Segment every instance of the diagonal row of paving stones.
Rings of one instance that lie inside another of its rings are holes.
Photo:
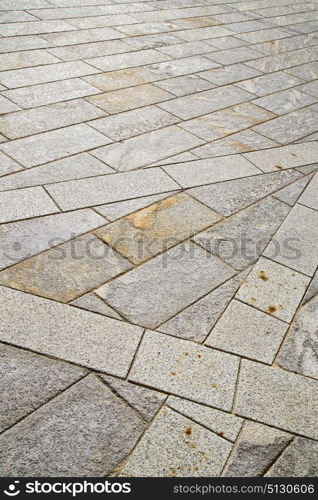
[[[2,476],[318,476],[318,440],[316,411],[318,399],[317,337],[318,333],[318,125],[317,52],[318,2],[310,0],[0,0],[0,399],[0,467]]]

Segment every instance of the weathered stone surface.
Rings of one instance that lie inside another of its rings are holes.
[[[318,270],[317,270],[312,279],[309,286],[303,299],[303,303],[305,303],[318,294]]]
[[[4,223],[44,215],[55,213],[59,211],[55,204],[42,187],[35,187],[18,190],[0,192],[0,224]]]
[[[178,97],[186,95],[191,94],[198,91],[207,90],[214,87],[214,85],[200,77],[196,75],[187,75],[170,78],[165,79],[156,83],[156,86],[165,90]],[[183,44],[172,47],[179,47]]]
[[[318,382],[314,380],[298,375],[250,361],[242,360],[235,410],[235,414],[251,419],[311,438],[317,439],[316,412]]]
[[[111,471],[131,450],[144,430],[144,424],[134,410],[130,409],[123,403],[100,381],[92,375],[76,384],[28,417],[0,437],[0,446],[3,451],[1,467],[2,473],[11,476],[33,476],[39,474],[43,476],[102,476]],[[30,443],[32,443],[32,452],[30,456]]]
[[[294,86],[301,83],[303,81],[299,78],[296,78],[287,74],[283,72],[276,72],[271,74],[259,76],[242,82],[238,82],[236,85],[241,88],[258,96],[262,96],[283,90]]]
[[[93,293],[88,293],[81,296],[69,303],[70,304],[92,312],[98,313],[109,317],[121,320],[121,316],[115,311],[111,308],[102,300]]]
[[[200,477],[209,475],[217,475],[221,472],[222,468],[231,449],[230,443],[183,416],[170,409],[166,408],[161,411],[151,427],[144,435],[118,475],[126,477]]]
[[[299,437],[295,437],[294,441],[289,445],[283,453],[265,475],[267,477],[316,477],[318,474],[318,443],[314,441]]]
[[[306,206],[313,209],[318,210],[318,175],[316,174],[311,181],[301,196],[298,202]]]
[[[260,151],[249,153],[245,153],[244,156],[261,170],[267,172],[301,166],[315,162],[317,158],[318,148],[318,142],[313,142],[309,144],[298,144],[268,149],[264,151]]]
[[[273,196],[277,199],[286,203],[291,206],[295,204],[302,192],[304,188],[310,180],[311,176],[306,176],[296,181],[284,188],[274,193]]]
[[[187,195],[182,193],[167,198],[111,224],[106,225],[95,232],[96,235],[121,254],[135,264],[139,264],[177,244],[203,229],[221,220],[219,215]]]
[[[109,71],[95,75],[85,77],[85,81],[96,87],[101,90],[105,91],[111,91],[123,88],[127,88],[131,86],[138,85],[155,81],[158,78],[145,67],[139,67],[137,68],[131,68],[114,71]]]
[[[254,422],[247,421],[244,426],[232,455],[231,456],[222,475],[225,477],[253,477],[262,476],[270,466],[292,440],[292,435],[277,429]]]
[[[169,250],[163,254],[158,256],[141,266],[97,289],[96,293],[107,301],[109,305],[114,308],[127,319],[135,323],[151,328],[155,328],[187,306],[215,288],[232,276],[234,272],[231,268],[202,249],[192,243],[185,243]]]
[[[250,78],[256,77],[261,74],[258,70],[249,67],[241,63],[226,66],[222,66],[219,68],[214,69],[200,73],[199,75],[218,86],[222,86],[228,84],[233,83]],[[252,88],[250,92],[254,93]]]
[[[265,97],[262,97],[253,101],[254,104],[266,109],[277,115],[282,115],[315,103],[316,102],[315,98],[303,92],[301,92],[297,89],[293,88],[272,94]]]
[[[8,174],[22,170],[22,166],[21,166],[9,157],[0,152],[0,177],[4,175]]]

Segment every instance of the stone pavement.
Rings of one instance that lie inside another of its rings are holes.
[[[317,83],[318,1],[307,0],[0,0],[0,312],[1,476],[318,476],[318,438],[317,415],[318,391],[318,88]]]

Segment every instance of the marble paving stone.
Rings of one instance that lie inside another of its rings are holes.
[[[73,307],[4,287],[0,287],[0,306],[1,314],[0,341],[8,343],[37,352],[65,360],[116,376],[122,377],[126,376],[141,338],[143,330],[136,326],[132,325]]]
[[[52,47],[52,44],[38,36],[34,35],[26,36],[4,37],[0,38],[0,53],[5,53],[14,52],[22,50],[28,50],[45,48]]]
[[[285,369],[311,377],[318,378],[317,353],[318,316],[318,297],[316,296],[304,305],[298,312],[291,326],[289,333],[285,339],[276,361],[278,365]]]
[[[280,430],[260,424],[255,422],[247,421],[244,425],[237,444],[222,474],[223,477],[261,477],[271,464],[277,459],[284,449],[288,446],[292,439],[292,435]]]
[[[2,150],[26,167],[32,167],[78,153],[100,146],[111,143],[110,139],[84,124],[80,124],[57,130],[43,133],[38,135],[16,140],[1,146]]]
[[[316,79],[318,76],[318,63],[314,61],[309,63],[298,66],[291,68],[287,68],[286,72],[296,77],[309,81]]]
[[[190,189],[188,193],[212,209],[217,211],[224,216],[228,216],[252,204],[270,194],[298,179],[303,179],[297,172],[289,170],[287,171],[277,172],[268,174],[232,180]]]
[[[280,190],[273,194],[274,197],[286,203],[291,206],[295,204],[298,199],[304,188],[308,183],[311,177],[312,176],[306,176],[294,182],[288,186]]]
[[[220,258],[238,270],[242,270],[257,260],[265,247],[277,230],[289,211],[287,206],[283,203],[270,197],[268,197],[233,215],[229,218],[217,224],[211,228],[199,234],[193,238],[195,242],[205,248],[214,255]]]
[[[236,416],[205,406],[180,398],[174,396],[170,396],[167,401],[167,405],[171,408],[209,429],[213,432],[230,441],[234,442],[238,435],[243,422],[243,420]]]
[[[251,94],[233,86],[229,86],[222,89],[214,89],[201,92],[197,94],[181,97],[174,99],[169,102],[160,104],[159,107],[185,120],[197,117],[213,111],[217,111],[239,103],[251,100],[252,96]]]
[[[178,44],[182,41],[175,36],[171,34],[163,33],[158,33],[160,34],[144,35],[145,36],[129,37],[125,38],[125,44],[132,45],[132,50],[139,49],[148,49],[165,47],[166,45],[170,46],[171,45]],[[131,24],[134,24],[136,22],[131,16]],[[171,55],[168,52],[167,55]],[[165,51],[162,52],[166,53]]]
[[[118,395],[122,398],[144,418],[145,420],[150,422],[166,400],[167,396],[161,393],[129,382],[105,375],[100,374],[100,378]]]
[[[298,202],[308,207],[313,209],[318,210],[318,175],[316,174],[311,181],[302,194]]]
[[[318,212],[302,205],[296,204],[292,209],[290,213],[280,228],[275,236],[275,242],[270,242],[263,255],[270,257],[275,261],[290,267],[309,276],[313,276],[316,270],[317,264],[317,256],[316,252],[318,239]],[[286,251],[274,251],[278,247],[282,248]]]
[[[103,15],[104,13],[103,9],[97,6],[77,6],[79,7],[60,8],[58,9],[54,8],[35,10],[30,10],[30,13],[35,15],[44,20],[59,19],[65,19],[75,17],[86,17],[94,16]]]
[[[112,71],[86,77],[83,79],[87,82],[101,90],[106,91],[111,91],[151,82],[155,81],[157,77],[147,69],[144,67],[139,67],[137,68],[130,68],[116,71]]]
[[[72,26],[73,31],[75,29],[76,31],[71,32],[66,30],[58,30],[64,32],[60,33],[51,33],[43,35],[42,34],[43,38],[57,46],[65,46],[77,44],[93,42],[100,41],[105,41],[109,40],[122,38],[123,36],[121,33],[114,29],[110,28],[98,28],[86,30],[77,30]],[[57,23],[54,20],[53,23]]]
[[[20,110],[21,108],[2,95],[0,95],[0,115],[8,113],[11,113]]]
[[[288,89],[274,94],[256,99],[253,103],[274,113],[278,115],[282,115],[307,106],[314,103],[316,99],[302,92],[297,89]]]
[[[37,18],[29,13],[21,11],[14,11],[10,12],[2,12],[0,16],[0,22],[3,23],[10,23],[28,21],[33,21],[37,20]]]
[[[99,69],[107,72],[116,70],[129,68],[139,66],[143,66],[149,64],[157,63],[162,61],[166,61],[169,57],[153,49],[147,49],[139,51],[126,53],[107,56],[92,58],[89,59],[89,63]]]
[[[317,130],[317,119],[318,117],[316,112],[305,108],[293,112],[283,116],[281,116],[261,125],[258,125],[253,129],[269,138],[282,144],[288,144],[309,134]]]
[[[283,453],[264,476],[268,477],[316,477],[318,474],[318,443],[314,441],[299,437],[295,437],[294,441],[287,447]]]
[[[50,33],[66,32],[71,31],[77,29],[66,22],[61,20],[49,21],[39,21],[37,20],[32,22],[8,23],[1,24],[0,29],[0,35],[5,36],[30,35]]]
[[[101,314],[115,319],[122,320],[121,316],[115,311],[111,308],[103,301],[93,293],[87,293],[72,301],[70,304],[92,312]]]
[[[23,168],[22,166],[21,166],[9,157],[0,152],[0,177],[11,173],[17,172]]]
[[[309,282],[309,278],[277,263],[262,257],[261,257],[239,289],[236,295],[236,298],[256,308],[284,321],[289,322],[292,320],[295,313]]]
[[[92,57],[103,56],[120,53],[127,52],[129,51],[129,46],[121,40],[116,39],[114,40],[110,40],[97,42],[93,42],[81,44],[71,45],[62,46],[54,48],[50,48],[49,52],[64,61],[69,61],[83,59],[88,59]],[[76,25],[75,24],[72,19],[72,24]]]
[[[0,132],[4,132],[9,139],[17,139],[35,134],[46,132],[51,130],[69,126],[89,120],[98,118],[105,115],[102,110],[81,99],[52,104],[45,106],[27,110],[19,111],[0,118]]]
[[[260,149],[270,148],[278,145],[279,144],[249,129],[225,137],[216,141],[209,142],[203,146],[193,149],[192,152],[200,158],[210,158],[231,155],[239,153],[243,153]]]
[[[0,421],[0,428],[1,432],[10,427],[22,418],[33,411],[38,407],[81,378],[87,373],[84,369],[59,361],[55,360],[4,344],[0,344],[1,399],[2,413]]]
[[[105,300],[112,307],[130,321],[150,328],[154,328],[174,315],[230,278],[234,273],[232,269],[218,259],[212,257],[203,250],[192,243],[186,243],[173,248],[149,261],[141,266],[97,289],[96,293]],[[153,289],[153,282],[156,282],[156,290],[154,294],[149,291]],[[167,292],[169,288],[169,300],[167,300]]]
[[[313,163],[316,161],[318,152],[318,142],[312,142],[309,144],[299,144],[284,146],[276,148],[272,148],[265,151],[258,151],[244,154],[244,157],[264,172],[269,172],[277,170],[287,169]]]
[[[201,16],[203,17],[198,17],[179,19],[174,20],[174,23],[181,28],[189,29],[192,28],[196,28],[212,26],[220,24],[221,23],[214,18],[206,16]]]
[[[223,50],[205,55],[210,59],[215,62],[225,66],[239,63],[262,57],[263,55],[262,53],[256,50],[252,49],[248,47],[238,47],[231,49]]]
[[[89,123],[89,125],[114,140],[120,141],[125,139],[171,125],[175,124],[179,121],[176,117],[155,106],[147,106],[142,108],[95,120]]]
[[[167,333],[177,337],[198,342],[203,342],[212,328],[215,324],[232,298],[246,276],[248,272],[244,272],[235,276],[222,285],[221,285],[211,292],[158,327],[161,332]]]
[[[211,52],[212,48],[210,44],[203,42],[199,41],[195,42],[191,42],[179,43],[182,41],[174,37],[178,41],[173,44],[168,44],[168,46],[160,47],[160,51],[176,59],[182,57],[188,57],[202,54],[206,53]]]
[[[173,78],[168,78],[162,81],[156,82],[156,86],[171,93],[172,94],[178,97],[213,88],[214,85],[201,78],[196,75],[191,74],[189,75],[181,76]]]
[[[263,72],[272,72],[297,66],[306,63],[311,62],[316,60],[316,48],[312,47],[305,47],[307,48],[295,50],[291,52],[285,52],[280,54],[276,54],[247,62],[248,65]]]
[[[71,181],[47,185],[47,189],[63,210],[69,210],[73,209],[125,200],[130,196],[131,192],[130,187],[134,185],[134,195],[138,197],[171,191],[176,189],[178,190],[180,186],[175,182],[158,167],[153,169],[122,173],[121,175],[116,174],[87,179]]]
[[[254,32],[254,31],[266,29],[271,27],[268,23],[261,21],[256,20],[252,20],[250,21],[240,22],[236,22],[232,24],[227,24],[227,28],[236,33],[239,33]]]
[[[205,44],[210,44],[212,48],[217,49],[215,48],[222,49],[228,49],[242,46],[247,45],[247,43],[234,36],[225,36],[227,37],[222,37],[216,38],[209,40],[205,40]]]
[[[76,155],[33,168],[21,171],[16,174],[0,178],[0,191],[4,191],[10,189],[14,189],[39,185],[47,183],[51,183],[101,175],[115,172],[111,168],[106,165],[87,153]]]
[[[127,89],[122,89],[89,97],[87,99],[90,103],[98,107],[111,114],[120,113],[132,109],[172,99],[173,95],[151,84],[145,84]]]
[[[4,474],[19,476],[35,476],[35,466],[38,473],[42,476],[102,476],[111,471],[132,449],[144,430],[145,425],[136,413],[130,409],[109,390],[105,384],[92,375],[74,385],[8,431],[0,439],[1,450],[7,450],[3,457],[1,467]],[[32,454],[30,457],[30,443],[32,443]]]
[[[227,158],[206,160],[197,160],[163,167],[164,170],[184,188],[201,185],[202,184],[209,184],[236,178],[259,174],[259,170],[240,156],[228,156]]]
[[[275,27],[274,28],[266,29],[252,32],[240,33],[236,34],[235,36],[243,40],[247,43],[253,43],[251,44],[265,42],[275,40],[277,40],[281,38],[285,38],[292,35]]]
[[[156,332],[146,331],[129,376],[129,380],[154,388],[207,405],[226,410],[230,410],[234,393],[235,382],[238,368],[238,358],[229,354],[218,351],[184,340],[178,339]]]
[[[219,65],[204,57],[198,56],[193,57],[187,57],[159,63],[148,66],[147,65],[147,69],[154,73],[157,77],[159,79],[167,78],[171,77],[175,77],[206,70],[217,67]]]
[[[318,382],[308,378],[247,360],[242,360],[235,409],[235,414],[292,432],[311,438],[317,439],[316,411]]]
[[[236,300],[233,300],[229,305],[210,333],[205,344],[211,347],[266,363],[272,364],[285,334],[288,326],[281,321]]]
[[[268,74],[260,76],[254,78],[239,82],[236,85],[244,90],[255,94],[260,97],[287,89],[302,83],[302,79],[294,77],[286,73],[278,71],[278,72]]]
[[[78,78],[73,78],[73,79],[49,83],[7,91],[2,94],[23,108],[32,108],[57,102],[66,101],[77,98],[92,95],[100,92],[101,91]]]
[[[118,475],[125,477],[200,477],[219,474],[231,450],[232,445],[225,440],[199,425],[170,409],[164,408],[159,414],[150,428],[142,438]]]
[[[213,26],[211,27],[207,27],[191,29],[184,30],[178,31],[177,36],[183,40],[188,41],[204,40],[212,38],[221,37],[234,34],[231,31],[223,27],[217,26]]]
[[[16,88],[56,81],[93,74],[98,72],[98,70],[91,66],[81,61],[77,62],[65,62],[35,67],[13,70],[0,73],[0,83],[9,88]]]
[[[179,125],[186,130],[208,141],[211,141],[227,135],[258,124],[275,117],[275,115],[266,111],[251,103],[245,103],[232,107],[231,107],[221,111],[217,111],[192,120],[187,121]]]
[[[111,224],[106,225],[95,232],[97,236],[133,263],[137,265],[183,241],[205,228],[221,220],[220,215],[185,194],[181,193],[155,203]]]
[[[108,16],[103,15],[86,17],[82,17],[68,18],[67,22],[72,25],[80,29],[102,28],[109,27],[114,27],[118,26],[122,24],[132,24],[136,23],[136,19],[126,14],[113,14]],[[105,14],[104,10],[102,14]]]
[[[29,258],[7,269],[0,272],[0,284],[62,302],[69,302],[116,276],[131,268],[131,264],[125,259],[92,235],[88,234],[58,246],[43,253]]]
[[[162,129],[146,133],[134,138],[130,138],[123,142],[116,143],[108,147],[104,147],[94,150],[93,155],[118,171],[127,171],[145,166],[154,162],[172,155],[177,154],[191,148],[202,144],[202,140],[178,127],[173,125]]]
[[[269,55],[275,54],[287,51],[295,50],[303,47],[315,45],[317,41],[317,37],[316,33],[306,35],[298,35],[277,40],[273,40],[255,45],[254,48],[264,54]]]
[[[6,224],[0,226],[0,269],[10,266],[31,256],[58,245],[80,235],[105,224],[105,220],[93,211],[88,209],[86,209],[64,214],[57,214]]]
[[[261,74],[260,72],[243,64],[239,63],[227,66],[223,66],[219,68],[199,73],[199,76],[206,79],[211,82],[218,86],[222,86],[228,84],[251,78],[256,77]]]
[[[34,187],[21,190],[8,191],[0,193],[0,224],[21,219],[27,219],[38,216],[54,213],[59,211],[57,207],[42,187]]]
[[[318,294],[318,271],[317,269],[312,279],[304,297],[302,303],[305,303]]]
[[[184,162],[188,161],[197,160],[198,158],[194,154],[187,151],[187,152],[182,153],[160,160],[157,162],[152,163],[149,167],[160,166],[168,165],[176,163]]]
[[[44,50],[31,50],[29,51],[17,52],[5,54],[1,55],[0,67],[0,71],[4,71],[9,70],[36,66],[49,64],[61,62],[58,58],[50,54]],[[1,29],[1,23],[0,25],[0,31]]]
[[[300,86],[299,89],[300,91],[305,92],[313,96],[318,97],[318,90],[317,83],[316,81],[312,81]]]

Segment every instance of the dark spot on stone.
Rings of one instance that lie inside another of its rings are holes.
[[[277,307],[273,306],[269,306],[267,309],[267,312],[271,314],[272,314],[277,311]]]
[[[222,431],[218,433],[222,438],[224,436],[224,432]]]
[[[261,270],[260,272],[259,270],[258,277],[264,281],[267,281],[269,279],[263,270]]]
[[[281,170],[281,169],[285,168],[283,166],[279,165],[275,165],[276,168]]]
[[[171,375],[176,376],[177,373],[175,372],[170,372]]]
[[[192,433],[192,428],[190,427],[186,427],[185,432],[186,435],[191,435]]]

